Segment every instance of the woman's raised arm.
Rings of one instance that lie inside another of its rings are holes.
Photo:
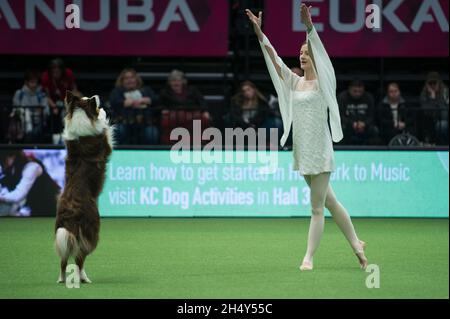
[[[337,86],[335,72],[329,56],[311,20],[310,8],[306,7],[306,5],[302,4],[301,11],[302,20],[308,29],[308,36],[307,34],[308,41],[309,53],[312,57],[314,62],[313,64],[318,80],[320,91],[321,91],[330,111],[330,122],[332,137],[333,141],[337,143],[343,138],[339,108],[336,97],[336,88]]]
[[[325,70],[328,74],[333,86],[336,86],[336,82],[334,70],[332,63],[328,54],[315,28],[312,22],[311,13],[311,6],[308,7],[302,3],[300,13],[302,22],[304,23],[307,28],[307,36],[308,50],[313,62],[314,68],[316,72],[320,69]],[[321,75],[317,74],[318,78]]]
[[[262,23],[262,12],[260,11],[257,18],[249,9],[246,9],[246,13],[254,28],[255,34],[257,35],[258,39],[260,42],[264,42],[264,38],[265,36],[262,31],[261,29]],[[276,70],[280,78],[283,79],[281,67],[282,67],[277,61],[276,57],[276,53],[273,51],[271,47],[265,44],[264,46],[269,55]]]

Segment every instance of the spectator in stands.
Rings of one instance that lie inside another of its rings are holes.
[[[200,109],[203,111],[207,111],[206,103],[203,96],[198,89],[194,86],[188,85],[188,82],[183,72],[178,70],[173,70],[170,74],[168,78],[167,85],[162,89],[160,94],[161,104],[166,107],[170,109]]]
[[[399,134],[408,133],[415,135],[413,115],[408,111],[405,99],[402,97],[400,88],[397,83],[389,83],[387,90],[387,94],[380,103],[378,112],[380,123],[381,135],[386,145],[390,142],[393,137]]]
[[[277,110],[271,109],[266,99],[253,82],[246,81],[241,84],[237,93],[233,97],[231,103],[231,110],[228,123],[228,126],[235,127],[239,127],[245,129],[250,127],[255,129],[259,128],[263,128],[267,129],[266,134],[267,141],[270,137],[270,129],[274,129],[278,130],[278,136],[281,136],[283,132],[283,127],[281,119]]]
[[[249,127],[256,128],[262,127],[265,119],[267,118],[270,111],[269,105],[266,98],[264,96],[258,89],[254,83],[249,81],[244,81],[239,87],[239,91],[231,98],[231,110],[230,114],[229,127],[239,127],[245,129]]]
[[[58,144],[62,143],[61,134],[63,128],[64,104],[65,95],[67,90],[70,90],[76,94],[81,95],[78,91],[76,84],[74,75],[71,69],[67,68],[61,59],[58,58],[51,61],[48,70],[42,73],[41,84],[47,96],[48,104],[50,108],[49,124],[48,125],[53,136],[53,143]]]
[[[193,120],[201,120],[202,131],[210,126],[211,118],[210,114],[203,96],[199,90],[194,86],[188,85],[187,79],[182,71],[174,69],[169,75],[167,83],[160,93],[160,101],[163,108],[161,121],[162,131],[162,139],[164,144],[171,144],[177,141],[170,141],[170,132],[177,127],[183,127],[192,133]]]
[[[256,128],[262,127],[265,120],[269,115],[270,110],[266,99],[262,93],[257,88],[255,84],[249,81],[246,81],[241,84],[237,93],[232,98],[231,113],[231,127],[240,127],[244,129],[249,127]]]
[[[383,143],[379,137],[379,131],[375,124],[375,110],[374,99],[371,93],[365,91],[365,84],[360,80],[357,79],[351,82],[347,90],[339,94],[337,99],[340,109],[341,120],[344,133],[344,143],[354,145],[375,145]]]
[[[13,121],[17,120],[20,124],[25,135],[25,142],[30,143],[42,142],[44,127],[47,118],[49,114],[48,103],[46,95],[39,83],[39,73],[32,71],[27,71],[25,75],[23,87],[15,92],[13,99],[13,110],[11,114],[11,117]]]
[[[420,96],[421,106],[424,110],[423,113],[424,133],[425,143],[437,143],[441,145],[448,144],[448,120],[449,98],[449,90],[442,80],[438,72],[430,72],[427,76],[426,81]]]
[[[116,86],[110,94],[110,103],[113,110],[114,116],[116,123],[116,135],[119,144],[141,144],[154,145],[159,143],[159,132],[157,125],[158,114],[154,107],[156,104],[156,96],[153,90],[149,87],[143,85],[143,80],[133,68],[126,68],[121,72],[116,81]]]

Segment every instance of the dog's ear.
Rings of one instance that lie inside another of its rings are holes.
[[[95,109],[98,107],[100,107],[100,100],[98,96],[99,95],[94,95],[96,96],[92,96],[89,100],[89,105]]]
[[[72,91],[68,90],[66,92],[66,102],[67,104],[71,104],[73,101],[75,97],[75,96]]]
[[[66,91],[65,104],[67,113],[71,115],[73,112],[75,108],[76,104],[75,102],[79,100],[79,97],[69,90]]]
[[[98,115],[98,109],[100,106],[99,98],[97,95],[90,98],[89,97],[88,103],[88,107],[91,113],[97,115]]]

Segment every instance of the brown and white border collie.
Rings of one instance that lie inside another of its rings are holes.
[[[112,128],[107,120],[105,111],[99,108],[99,96],[88,98],[79,98],[69,91],[66,95],[65,103],[67,112],[63,136],[67,150],[65,174],[65,186],[63,192],[58,199],[55,229],[56,236],[55,241],[56,250],[61,260],[61,268],[58,283],[65,282],[65,275],[68,258],[74,257],[79,270],[80,282],[91,283],[83,267],[86,257],[96,248],[99,239],[100,219],[97,201],[102,190],[105,179],[107,161],[112,152],[113,145],[112,134]]]

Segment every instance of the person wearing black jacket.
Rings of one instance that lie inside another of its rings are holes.
[[[384,142],[388,144],[394,136],[404,133],[409,133],[415,136],[415,131],[413,121],[412,112],[409,111],[405,99],[402,97],[399,85],[396,83],[390,83],[387,90],[387,94],[381,102],[379,106],[378,112],[380,124],[380,132]]]
[[[428,143],[442,145],[448,145],[448,122],[449,100],[449,89],[442,80],[441,75],[437,72],[430,72],[427,76],[426,81],[420,96],[420,103],[423,110],[422,113],[421,126],[422,126],[425,143]]]
[[[238,93],[233,96],[231,103],[230,120],[229,124],[233,127],[239,127],[245,129],[250,127],[255,128],[262,127],[263,123],[270,113],[270,108],[266,99],[253,83],[249,81],[245,81],[240,86]]]
[[[350,83],[348,90],[340,93],[337,99],[339,105],[343,130],[344,132],[344,143],[352,145],[376,145],[381,143],[381,139],[379,137],[379,131],[375,123],[376,114],[375,113],[375,104],[373,96],[368,92],[365,91],[365,87],[363,82],[359,80],[355,80]]]
[[[160,101],[162,106],[170,110],[175,110],[180,109],[184,110],[188,109],[204,111],[207,111],[206,103],[202,94],[195,86],[188,85],[187,79],[182,71],[174,70],[170,74],[166,86],[160,91]]]
[[[246,81],[241,84],[237,93],[232,98],[230,112],[226,118],[226,125],[229,127],[246,129],[251,128],[257,129],[262,128],[266,129],[266,142],[270,142],[270,129],[277,129],[279,137],[283,132],[282,122],[278,114],[277,110],[271,108],[267,100],[264,96],[258,89],[254,83],[250,81]]]
[[[162,110],[161,115],[161,139],[163,144],[168,145],[172,144],[176,141],[170,139],[171,132],[176,128],[182,127],[189,131],[191,138],[193,134],[194,121],[200,121],[201,130],[202,132],[211,125],[212,119],[205,100],[200,91],[194,86],[188,85],[188,81],[183,71],[174,69],[169,75],[166,86],[160,92],[160,102]],[[202,140],[202,143],[206,142]]]

